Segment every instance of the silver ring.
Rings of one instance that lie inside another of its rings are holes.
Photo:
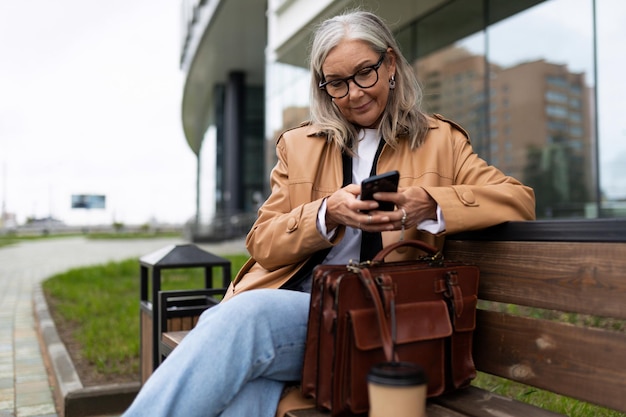
[[[403,241],[404,239],[405,227],[405,223],[407,216],[406,212],[404,208],[401,208],[403,215],[401,219],[401,228],[400,239],[398,240]]]
[[[370,224],[372,220],[372,216],[370,215],[368,215],[368,224]]]

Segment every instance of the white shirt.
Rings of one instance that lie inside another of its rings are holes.
[[[378,147],[379,141],[376,129],[363,129],[360,133],[361,138],[358,143],[356,154],[353,158],[352,163],[352,183],[359,184],[364,179],[370,176],[373,161]],[[360,254],[361,230],[347,226],[344,238],[335,246],[331,250],[322,263],[325,264],[346,264],[353,260],[358,262]],[[420,223],[416,228],[435,234],[445,230],[445,224],[441,209],[437,205],[437,220],[426,220]],[[319,232],[329,240],[334,236],[336,229],[327,231],[325,222],[326,208],[326,200],[325,198],[318,213],[317,225]]]

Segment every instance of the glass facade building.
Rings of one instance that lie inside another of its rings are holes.
[[[379,12],[393,27],[404,54],[412,64],[423,88],[423,106],[426,111],[440,114],[459,123],[469,132],[475,151],[489,162],[533,187],[537,197],[538,218],[577,218],[620,217],[626,215],[626,119],[622,114],[626,101],[626,87],[621,70],[626,59],[621,52],[626,41],[626,3],[620,0],[421,0],[389,0],[383,9],[360,1],[361,8]],[[264,120],[244,118],[249,125],[248,139],[238,161],[246,171],[240,184],[242,211],[250,210],[268,194],[269,173],[275,161],[274,142],[281,131],[308,118],[309,76],[305,58],[312,25],[322,19],[354,6],[351,1],[327,1],[268,1],[266,13],[267,40],[265,48],[263,86],[255,86],[254,113],[264,113]],[[226,167],[214,164],[219,192],[225,182],[219,177]],[[221,207],[217,197],[215,207]]]

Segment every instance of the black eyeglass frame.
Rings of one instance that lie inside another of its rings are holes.
[[[349,87],[350,89],[349,81],[352,80],[354,84],[361,88],[365,89],[370,88],[377,84],[379,79],[378,70],[382,65],[387,52],[383,52],[378,62],[371,66],[367,66],[362,68],[356,72],[351,76],[343,78],[334,79],[329,81],[320,81],[318,85],[319,88],[325,90],[328,95],[333,98],[338,99],[345,97],[349,94]],[[361,72],[368,69],[373,69],[376,74],[376,79],[372,85],[365,87],[361,85],[357,82],[355,77]],[[344,95],[336,97],[331,95],[326,88],[327,85],[334,82],[339,82],[337,81],[341,81],[345,83],[347,87],[346,93]]]

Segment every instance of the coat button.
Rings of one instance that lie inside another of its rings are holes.
[[[296,228],[297,222],[295,218],[289,218],[287,222],[287,226],[289,231],[293,231]]]
[[[467,204],[474,204],[475,202],[475,197],[472,191],[465,191],[462,195],[462,197],[463,201]]]

